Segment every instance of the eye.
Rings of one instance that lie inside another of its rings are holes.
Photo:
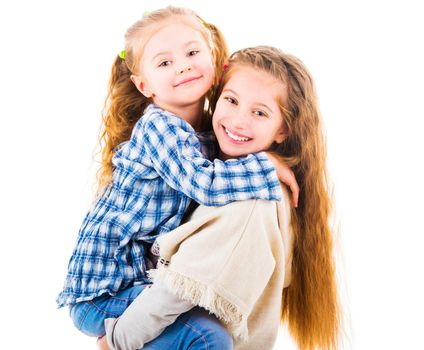
[[[224,97],[224,101],[225,100],[231,104],[233,104],[237,105],[237,100],[231,97],[227,96],[228,97]]]
[[[254,110],[253,112],[256,116],[261,117],[268,117],[268,115],[264,112],[260,110]]]
[[[164,61],[163,61],[159,63],[158,67],[165,67],[170,65],[171,63],[171,61],[166,61],[168,60]]]
[[[190,52],[189,50],[188,56],[194,56],[198,54],[199,52],[199,50],[191,50]]]

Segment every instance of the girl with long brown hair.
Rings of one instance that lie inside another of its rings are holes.
[[[163,264],[151,274],[154,281],[152,289],[164,286],[174,295],[174,300],[185,300],[180,309],[173,307],[174,303],[152,306],[140,299],[129,307],[121,318],[107,321],[109,325],[108,340],[110,347],[129,350],[143,346],[139,341],[154,318],[166,319],[171,314],[186,311],[197,304],[216,315],[224,322],[233,336],[235,349],[273,349],[281,321],[285,322],[300,350],[325,349],[336,349],[339,343],[340,313],[333,255],[333,235],[329,221],[331,206],[326,170],[326,147],[313,79],[304,64],[297,58],[272,47],[261,46],[237,51],[230,57],[220,85],[214,96],[211,106],[213,113],[212,124],[219,146],[220,159],[234,159],[253,152],[272,151],[292,166],[300,187],[299,205],[296,209],[291,207],[286,191],[282,202],[255,200],[235,202],[222,207],[199,207],[193,214],[190,221],[158,240]]]

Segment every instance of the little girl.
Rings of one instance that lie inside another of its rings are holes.
[[[266,150],[277,152],[294,166],[296,178],[300,180],[301,189],[298,209],[292,211],[286,194],[281,203],[255,200],[234,203],[218,208],[198,207],[190,221],[167,235],[159,238],[160,254],[165,264],[153,273],[154,282],[151,288],[136,299],[119,319],[106,319],[106,336],[99,340],[99,348],[104,349],[137,350],[158,335],[182,313],[197,305],[209,310],[225,322],[235,340],[234,349],[272,349],[277,336],[281,320],[288,321],[289,328],[300,349],[332,349],[337,347],[339,320],[339,312],[332,254],[331,232],[328,221],[330,201],[325,180],[325,145],[322,137],[321,124],[312,78],[300,60],[271,47],[261,47],[240,50],[231,56],[217,94],[220,98],[212,100],[213,114],[213,127],[219,146],[220,159],[228,159]],[[160,345],[161,336],[154,341]],[[155,299],[158,294],[168,296]]]
[[[257,198],[268,200],[281,200],[281,188],[273,165],[264,153],[253,154],[238,160],[210,162],[201,152],[201,145],[195,131],[202,129],[206,94],[214,87],[216,73],[221,73],[226,52],[225,43],[216,28],[207,24],[190,10],[169,7],[150,13],[127,30],[125,50],[116,60],[112,71],[104,121],[103,169],[99,181],[101,185],[97,201],[84,219],[69,265],[64,287],[57,300],[59,308],[69,304],[71,317],[80,331],[93,336],[104,336],[104,318],[119,316],[149,282],[145,271],[155,266],[158,254],[154,244],[156,238],[176,228],[192,200],[207,206],[225,205],[233,201]]]

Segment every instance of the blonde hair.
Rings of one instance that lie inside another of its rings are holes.
[[[312,78],[305,66],[300,60],[273,47],[259,46],[238,51],[231,55],[220,86],[215,93],[212,105],[213,109],[223,87],[236,69],[245,66],[252,67],[268,73],[284,83],[286,88],[279,102],[288,135],[282,144],[276,146],[274,151],[282,156],[286,163],[292,167],[300,187],[300,192],[298,208],[291,211],[294,240],[292,263],[292,275],[290,287],[283,290],[281,320],[286,321],[290,332],[301,349],[336,349],[339,340],[340,322],[340,313],[333,256],[333,239],[329,221],[331,206],[326,170],[326,148],[316,94]]]
[[[99,138],[101,154],[101,166],[98,172],[97,177],[99,192],[111,181],[113,169],[112,158],[116,147],[123,142],[129,140],[134,125],[142,115],[145,109],[152,101],[141,94],[130,79],[131,75],[139,73],[137,69],[143,54],[143,48],[152,35],[153,30],[167,20],[173,18],[188,18],[193,19],[193,27],[201,33],[207,43],[211,46],[216,78],[206,97],[208,101],[219,82],[218,80],[222,73],[224,63],[228,57],[228,49],[222,33],[212,24],[207,23],[193,11],[188,9],[169,6],[152,12],[145,15],[128,29],[125,35],[125,59],[117,56],[113,64],[103,115],[103,123]],[[209,122],[204,117],[202,128]]]

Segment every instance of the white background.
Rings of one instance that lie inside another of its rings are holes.
[[[301,58],[310,69],[315,78],[328,138],[330,173],[335,184],[336,216],[340,231],[339,254],[342,292],[347,311],[348,336],[345,349],[424,349],[422,336],[424,305],[423,268],[424,264],[423,233],[423,109],[424,55],[422,50],[424,29],[423,12],[415,1],[262,1],[253,2],[209,1],[178,1],[173,4],[193,8],[208,21],[216,24],[227,37],[231,50],[259,44],[274,45]],[[0,100],[1,192],[0,317],[2,321],[2,349],[95,349],[95,342],[74,329],[65,309],[56,310],[55,299],[61,288],[78,229],[91,198],[96,167],[92,160],[100,123],[100,115],[112,61],[122,48],[124,31],[145,12],[168,5],[172,1],[17,1],[0,4]],[[292,349],[290,342],[283,334],[276,349]]]

